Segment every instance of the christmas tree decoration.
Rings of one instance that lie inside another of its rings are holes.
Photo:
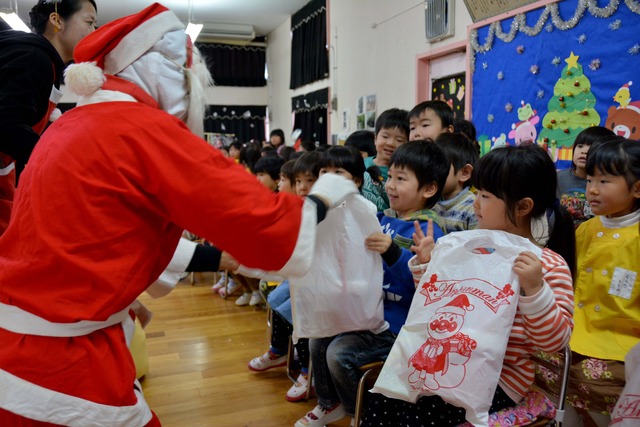
[[[600,122],[600,117],[595,109],[596,101],[595,97],[591,90],[591,84],[588,78],[584,75],[583,68],[579,62],[579,56],[571,52],[570,56],[565,59],[567,66],[563,70],[560,77],[554,87],[554,96],[548,101],[548,111],[542,121],[543,127],[538,141],[541,145],[545,145],[544,138],[556,142],[557,151],[565,151],[560,158],[566,158],[572,150],[572,145],[576,135],[594,122]],[[574,87],[581,87],[582,91],[574,92]]]

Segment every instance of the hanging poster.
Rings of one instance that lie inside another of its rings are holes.
[[[640,37],[637,29],[640,24],[640,3],[634,0],[620,1],[612,0],[601,8],[596,0],[569,0],[555,3],[471,31],[470,36],[473,75],[472,120],[476,126],[483,155],[493,147],[534,142],[547,149],[559,168],[567,168],[571,165],[572,145],[579,132],[588,127],[598,125],[610,128],[619,135],[632,139],[640,139],[640,81],[633,85],[640,62]]]
[[[465,81],[465,73],[461,73],[454,75],[438,79],[434,79],[432,82],[432,100],[441,100],[447,103],[453,110],[455,120],[464,119],[465,111],[464,107],[466,98]]]

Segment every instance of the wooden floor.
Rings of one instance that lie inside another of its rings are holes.
[[[249,360],[265,352],[269,345],[265,309],[234,305],[235,295],[226,300],[210,293],[214,274],[196,274],[196,283],[192,286],[188,279],[182,282],[168,296],[153,300],[145,294],[139,299],[155,314],[146,329],[146,343],[149,360],[149,370],[142,383],[146,399],[165,427],[272,427],[291,426],[316,404],[316,398],[306,402],[293,403],[285,401],[285,393],[292,384],[286,374],[285,368],[277,368],[261,373],[250,372],[247,367]],[[332,426],[349,426],[348,418]]]

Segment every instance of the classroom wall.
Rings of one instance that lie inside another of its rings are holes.
[[[290,18],[267,36],[268,85],[262,88],[211,87],[206,89],[207,103],[217,105],[268,105],[269,129],[282,128],[288,140],[293,130],[291,98],[329,86],[331,95],[337,97],[337,109],[329,115],[329,134],[347,134],[356,130],[356,104],[359,97],[375,94],[377,98],[377,113],[392,107],[410,109],[414,106],[416,97],[416,56],[467,39],[467,26],[472,23],[463,0],[455,0],[455,36],[433,43],[427,42],[425,35],[424,1],[416,0],[327,0],[329,12],[330,78],[290,91],[290,51],[291,47]],[[61,102],[76,102],[77,97],[65,90]],[[346,130],[342,125],[342,112],[349,109],[349,120]]]
[[[289,90],[290,68],[290,21],[285,22],[268,36],[267,60],[269,71],[269,94],[268,103],[271,119],[271,129],[279,127],[285,131],[285,135],[290,135],[292,130],[291,113],[291,97],[329,86],[332,95],[337,97],[337,109],[330,114],[330,133],[349,133],[356,130],[356,104],[359,97],[373,94],[377,95],[377,108],[378,114],[387,108],[396,107],[410,109],[414,106],[416,97],[416,56],[467,39],[467,26],[472,22],[463,0],[455,0],[455,36],[433,43],[426,42],[425,31],[424,2],[413,0],[348,0],[334,1],[328,0],[329,10],[330,78],[293,91]],[[342,114],[345,109],[350,111],[347,129],[342,127]],[[378,22],[376,28],[371,27]]]

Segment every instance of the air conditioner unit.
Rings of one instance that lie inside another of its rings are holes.
[[[454,23],[455,19],[454,6],[455,0],[425,0],[425,23],[426,37],[429,42],[435,42],[454,35]]]
[[[198,42],[215,41],[225,40],[248,41],[254,40],[256,36],[253,25],[239,24],[215,23],[205,22],[203,28],[198,37]]]

